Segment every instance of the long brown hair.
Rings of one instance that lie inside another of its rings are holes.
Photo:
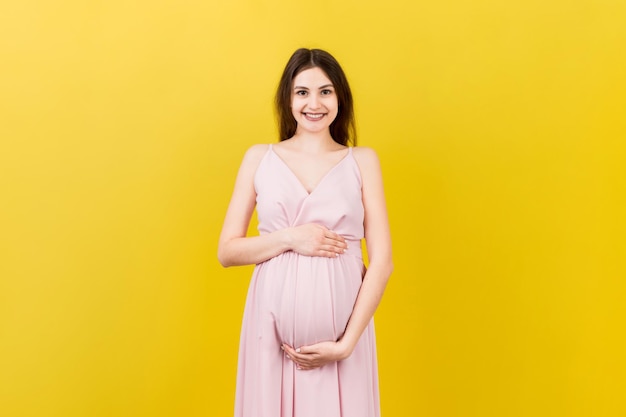
[[[279,141],[287,140],[295,134],[297,125],[291,111],[293,80],[302,71],[313,68],[320,68],[328,77],[332,83],[338,99],[338,112],[337,116],[330,126],[330,133],[334,141],[345,146],[349,144],[356,146],[356,130],[355,125],[352,94],[346,77],[341,67],[334,57],[324,50],[302,48],[295,51],[289,60],[282,74],[275,97],[275,103],[279,128]]]

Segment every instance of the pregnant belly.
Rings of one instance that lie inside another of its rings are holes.
[[[343,255],[336,258],[308,257],[299,255],[293,252],[287,252],[258,266],[255,281],[257,312],[263,315],[269,315],[273,321],[277,339],[295,347],[326,341],[335,341],[343,334],[353,308],[362,280],[363,268],[362,259],[348,255]]]

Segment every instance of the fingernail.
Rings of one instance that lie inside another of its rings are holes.
[[[294,351],[296,351],[296,353],[300,353],[300,348],[298,348]]]

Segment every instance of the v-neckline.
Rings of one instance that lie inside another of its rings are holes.
[[[347,153],[335,164],[324,174],[322,175],[315,185],[310,191],[306,188],[302,182],[296,174],[282,158],[279,154],[275,152],[272,145],[270,145],[270,150],[291,175],[299,185],[304,192],[309,196],[314,193],[329,175],[348,158],[351,153],[351,149],[349,146]]]

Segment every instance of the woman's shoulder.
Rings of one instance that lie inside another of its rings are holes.
[[[248,157],[256,157],[264,155],[269,149],[271,145],[269,144],[257,144],[250,146],[246,151],[245,156]]]
[[[265,154],[266,154],[269,149],[271,145],[267,144],[256,144],[249,147],[246,151],[244,155],[244,162],[249,162],[260,161]]]
[[[370,167],[379,165],[379,159],[377,154],[375,150],[368,147],[356,146],[352,148],[352,151],[354,158],[362,169],[365,169]]]
[[[264,156],[268,152],[270,145],[268,144],[255,144],[248,148],[245,153],[243,159],[241,163],[241,169],[250,172],[254,172],[259,165]]]

